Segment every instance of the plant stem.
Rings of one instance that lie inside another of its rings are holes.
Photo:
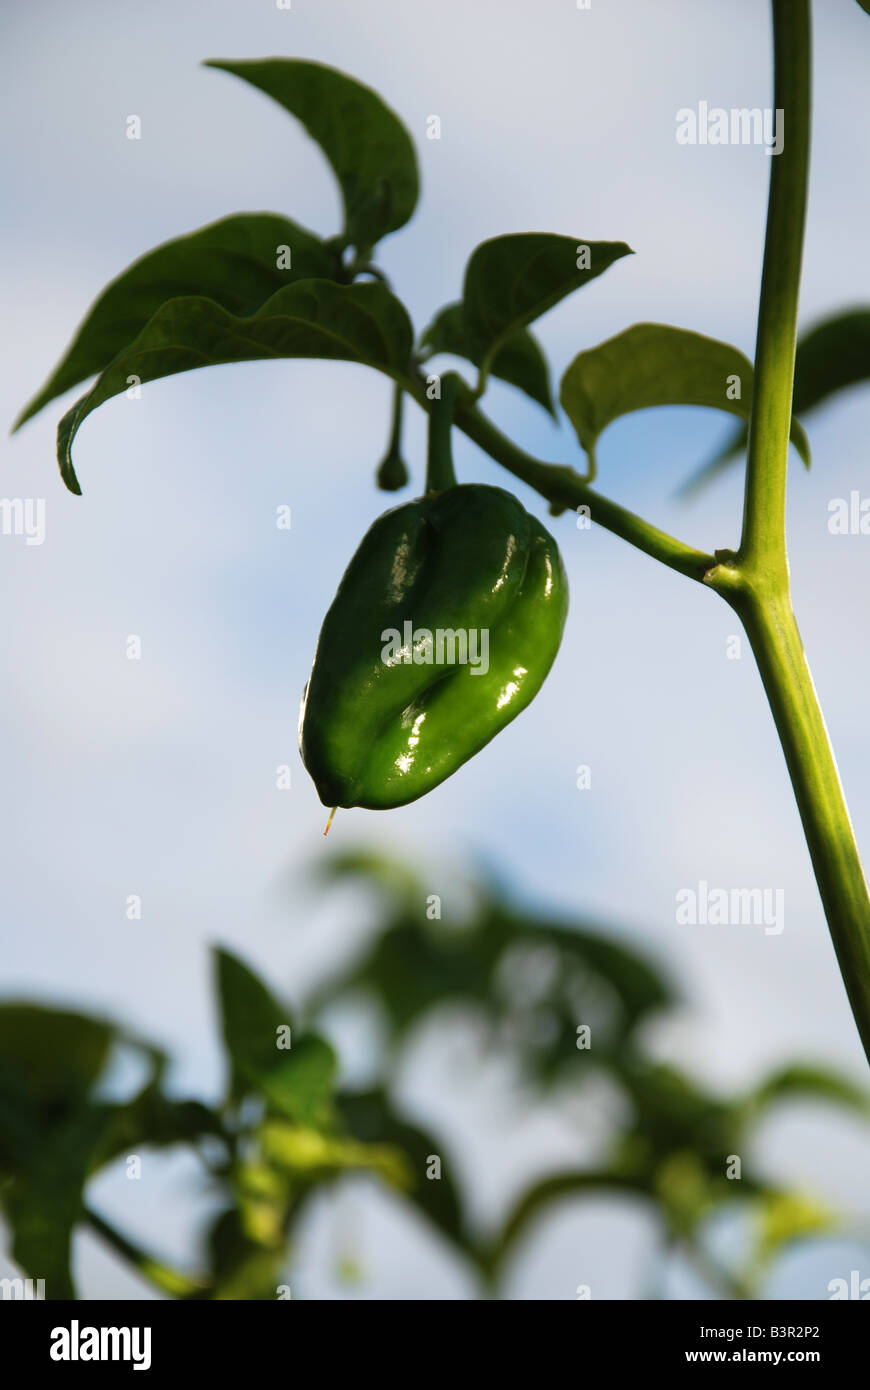
[[[153,1259],[119,1232],[91,1208],[85,1208],[83,1215],[85,1223],[109,1245],[154,1285],[174,1298],[188,1298],[203,1293],[205,1286],[192,1279]]]
[[[785,113],[785,139],[781,155],[773,156],[758,324],[755,378],[749,434],[743,532],[739,551],[707,574],[706,582],[728,600],[741,617],[755,655],[786,760],[831,935],[858,1030],[870,1061],[870,900],[836,764],[792,608],[787,561],[785,511],[788,445],[791,417],[797,313],[807,186],[810,98],[810,0],[773,0],[774,64],[774,105]]]
[[[755,656],[785,757],[830,932],[855,1021],[866,1053],[870,1061],[870,899],[836,763],[788,593],[773,594],[753,589],[737,571],[722,565],[712,572],[707,581],[727,599],[741,618]]]
[[[743,1300],[750,1297],[750,1291],[740,1278],[720,1265],[707,1252],[699,1241],[689,1238],[682,1243],[682,1248],[686,1256],[703,1280],[723,1298],[730,1301]]]
[[[786,572],[785,508],[787,466],[792,404],[797,318],[807,190],[810,134],[810,0],[772,0],[774,45],[774,108],[783,114],[783,144],[780,154],[771,156],[771,176],[757,335],[753,397],[749,428],[743,531],[739,556],[747,572],[756,567]]]
[[[459,391],[464,384],[456,373],[449,372],[440,379],[440,397],[430,403],[426,488],[427,492],[439,492],[456,485],[456,478],[453,466],[451,438],[456,402]]]
[[[508,471],[535,489],[556,508],[571,509],[584,505],[589,507],[591,519],[669,567],[699,582],[703,582],[705,574],[717,564],[714,557],[686,545],[624,508],[595,492],[574,469],[566,465],[557,465],[539,460],[526,453],[499,431],[491,421],[463,396],[457,408],[457,423],[466,435]]]

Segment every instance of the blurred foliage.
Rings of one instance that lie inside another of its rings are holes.
[[[649,1053],[644,1025],[675,1007],[676,995],[658,963],[586,922],[553,920],[515,902],[497,883],[483,879],[469,885],[442,921],[440,903],[406,864],[358,850],[332,858],[318,869],[319,888],[348,883],[372,898],[374,926],[358,958],[344,962],[306,1003],[302,1025],[247,965],[224,949],[214,952],[215,985],[226,1063],[225,1095],[214,1107],[168,1094],[165,1054],[111,1022],[17,1001],[0,1006],[0,1206],[11,1234],[10,1255],[29,1277],[45,1280],[47,1298],[75,1297],[69,1263],[75,1229],[87,1227],[168,1296],[189,1299],[271,1299],[289,1296],[284,1274],[292,1262],[294,1229],[314,1196],[352,1174],[366,1174],[404,1199],[467,1261],[486,1294],[497,1293],[504,1269],[540,1216],[582,1195],[625,1194],[656,1212],[666,1248],[683,1251],[713,1290],[727,1297],[752,1296],[787,1247],[834,1231],[840,1218],[812,1194],[781,1188],[753,1169],[753,1133],[775,1106],[806,1097],[869,1119],[868,1096],[849,1080],[815,1065],[792,1063],[742,1093],[722,1097]],[[452,1032],[459,1011],[482,1058],[494,1052],[511,1063],[531,1103],[582,1098],[590,1080],[604,1081],[619,1102],[598,1161],[540,1175],[509,1209],[497,1231],[477,1229],[447,1145],[402,1114],[393,1097],[396,1075],[421,1028]],[[142,1150],[176,1145],[192,1149],[201,1160],[204,1188],[221,1198],[195,1272],[179,1272],[149,1255],[87,1203],[87,1183],[100,1170]],[[322,1034],[324,1014],[364,996],[382,1024],[376,1077],[364,1091],[341,1087],[335,1053]],[[709,1255],[709,1224],[723,1211],[746,1213],[752,1237],[742,1268],[725,1269]],[[105,1077],[119,1046],[140,1055],[147,1077],[130,1098],[106,1099]]]

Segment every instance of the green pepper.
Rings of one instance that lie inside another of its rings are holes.
[[[390,510],[376,520],[351,560],[323,624],[300,712],[299,736],[301,755],[324,805],[384,809],[407,804],[434,788],[483,747],[533,699],[556,657],[567,613],[568,583],[555,541],[509,492],[499,488],[474,484],[453,486]]]

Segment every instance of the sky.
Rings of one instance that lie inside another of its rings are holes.
[[[322,615],[365,528],[391,502],[372,483],[388,430],[389,384],[353,364],[269,361],[183,374],[106,404],[83,425],[75,448],[82,498],[65,492],[54,465],[54,434],[65,398],[2,444],[3,496],[45,498],[45,543],[0,535],[3,591],[0,861],[5,896],[0,992],[112,1013],[174,1053],[173,1086],[209,1095],[220,1085],[207,948],[221,941],[295,998],[359,935],[366,905],[313,894],[304,868],[323,851],[323,810],[296,753],[296,716]],[[558,377],[575,354],[639,321],[674,323],[753,350],[769,159],[758,146],[679,146],[673,133],[681,107],[770,105],[768,7],[754,1],[595,0],[587,11],[566,0],[443,0],[439,6],[222,0],[83,0],[75,7],[43,0],[4,10],[0,134],[7,207],[0,233],[4,312],[0,406],[9,423],[45,378],[101,286],[152,245],[235,211],[280,211],[325,236],[339,230],[339,201],[329,168],[302,129],[265,97],[201,60],[288,55],[330,63],[376,88],[405,121],[418,146],[423,192],[414,222],[384,242],[378,258],[419,328],[457,294],[470,251],[487,236],[531,230],[629,242],[634,252],[536,326]],[[801,1053],[863,1078],[864,1063],[834,959],[776,735],[748,649],[729,660],[737,620],[721,601],[599,529],[581,530],[513,481],[520,500],[555,530],[573,596],[563,647],[543,691],[518,721],[432,795],[396,813],[340,812],[329,838],[339,846],[366,841],[428,865],[433,889],[448,901],[459,871],[481,860],[498,865],[520,896],[548,910],[587,916],[659,955],[677,977],[685,1004],[651,1039],[659,1054],[727,1088]],[[796,608],[861,845],[870,852],[870,731],[866,722],[869,537],[829,534],[828,503],[865,486],[869,389],[853,388],[810,419],[813,471],[792,462],[789,496],[790,557]],[[854,0],[816,4],[815,115],[801,323],[870,299],[865,250],[870,201],[863,130],[870,24]],[[575,1153],[578,1136],[562,1118],[529,1111],[506,1082],[424,1045],[403,1081],[408,1106],[465,1143],[481,1213],[494,1216],[530,1175]],[[731,428],[717,412],[665,409],[624,417],[599,442],[600,491],[708,551],[736,544],[742,506],[739,468],[690,505],[674,494]],[[466,1298],[468,1279],[388,1198],[360,1191],[312,1213],[298,1265],[307,1297],[348,1297],[330,1273],[332,1232],[357,1221],[371,1271],[363,1297]],[[584,1271],[602,1297],[639,1297],[658,1246],[644,1218],[616,1203],[572,1208],[544,1225],[511,1278],[510,1298],[570,1298]],[[867,1132],[825,1111],[794,1108],[767,1126],[758,1159],[780,1178],[807,1184],[861,1221],[870,1217]],[[104,1209],[183,1256],[195,1220],[191,1173],[180,1160],[155,1160],[134,1201],[111,1174],[98,1187]],[[700,883],[783,889],[785,930],[677,925],[675,893]],[[539,457],[583,466],[571,428],[495,382],[486,407],[501,427]],[[814,1298],[860,1254],[846,1244],[792,1257],[773,1292]],[[145,1290],[83,1237],[76,1257],[85,1296],[142,1297]],[[505,474],[464,439],[455,450],[459,480],[505,484]],[[410,409],[405,453],[422,488],[425,422]],[[675,1297],[698,1291],[680,1270],[666,1272]],[[127,635],[141,636],[142,661],[126,660]],[[292,765],[292,790],[275,788],[279,764]],[[142,896],[142,920],[126,920],[128,895]],[[292,529],[275,529],[279,505],[292,507]],[[441,140],[424,138],[429,115],[441,116]],[[141,117],[142,140],[126,139],[128,115]],[[577,790],[578,764],[592,768],[592,788]]]

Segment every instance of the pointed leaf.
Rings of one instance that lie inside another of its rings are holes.
[[[302,1123],[316,1125],[325,1120],[331,1098],[337,1062],[332,1048],[321,1038],[310,1034],[299,1039],[291,1032],[289,1048],[282,1045],[286,1037],[285,1029],[291,1025],[289,1010],[278,1002],[264,983],[241,960],[223,949],[215,952],[224,1039],[231,1063],[234,1094],[258,1089],[274,1110]]]
[[[870,379],[870,309],[855,309],[820,322],[800,338],[796,352],[794,406],[795,413],[801,415],[819,404],[830,395],[853,384]]]
[[[338,179],[344,201],[346,238],[358,248],[367,252],[377,240],[405,224],[413,214],[419,195],[419,179],[415,149],[405,126],[373,90],[329,66],[298,60],[274,58],[261,60],[210,60],[205,65],[231,73],[251,83],[299,119],[313,139],[321,146]]]
[[[549,369],[540,345],[528,330],[520,329],[506,338],[501,348],[496,352],[490,367],[490,373],[523,391],[553,416],[555,412],[549,378]],[[480,367],[482,359],[464,328],[462,302],[455,302],[442,309],[421,337],[421,345],[432,354],[445,353],[462,357]]]
[[[214,952],[224,1041],[234,1072],[247,1081],[275,1067],[283,1055],[277,1048],[279,1027],[291,1025],[288,1010],[280,1005],[266,986],[246,964],[228,951],[219,949]]]
[[[793,409],[795,415],[801,416],[818,406],[831,395],[851,385],[870,380],[870,309],[854,309],[822,321],[799,338],[796,349]],[[690,478],[681,490],[683,496],[694,495],[729,466],[747,448],[747,430],[745,425],[735,431],[712,459]]]
[[[338,252],[291,220],[268,213],[245,213],[228,217],[161,245],[142,257],[110,283],[94,303],[66,353],[43,388],[24,409],[12,428],[16,429],[56,397],[102,370],[130,343],[166,300],[185,295],[205,295],[236,315],[253,314],[278,288],[303,278],[332,278],[339,266]],[[290,247],[290,267],[278,269],[279,247]]]
[[[603,273],[618,259],[633,253],[625,243],[584,243],[582,239],[550,234],[531,233],[501,236],[482,243],[472,254],[466,272],[463,291],[464,326],[474,352],[491,363],[505,339],[543,314],[569,294]],[[578,268],[578,260],[586,264],[580,253],[585,247],[588,251],[589,268]]]
[[[832,1070],[811,1064],[806,1065],[792,1064],[769,1076],[750,1096],[750,1104],[760,1109],[782,1100],[821,1100],[845,1107],[870,1119],[870,1094],[852,1081]]]
[[[743,353],[732,346],[693,332],[665,325],[641,323],[574,358],[563,376],[559,397],[590,460],[594,460],[596,441],[607,425],[624,414],[656,405],[695,405],[720,409],[747,419],[752,399],[753,367]],[[805,463],[809,466],[809,447],[802,427],[793,419],[792,440]],[[739,378],[740,399],[729,399],[729,378]]]
[[[373,366],[398,379],[408,372],[413,335],[405,309],[381,283],[346,286],[315,279],[288,285],[271,296],[254,315],[235,316],[211,299],[198,296],[182,297],[165,302],[130,345],[104,370],[90,391],[67,412],[58,426],[58,459],[63,479],[72,492],[80,492],[71,457],[72,442],[83,420],[102,403],[128,389],[130,375],[142,383],[200,367],[247,360],[299,357],[354,361]]]

